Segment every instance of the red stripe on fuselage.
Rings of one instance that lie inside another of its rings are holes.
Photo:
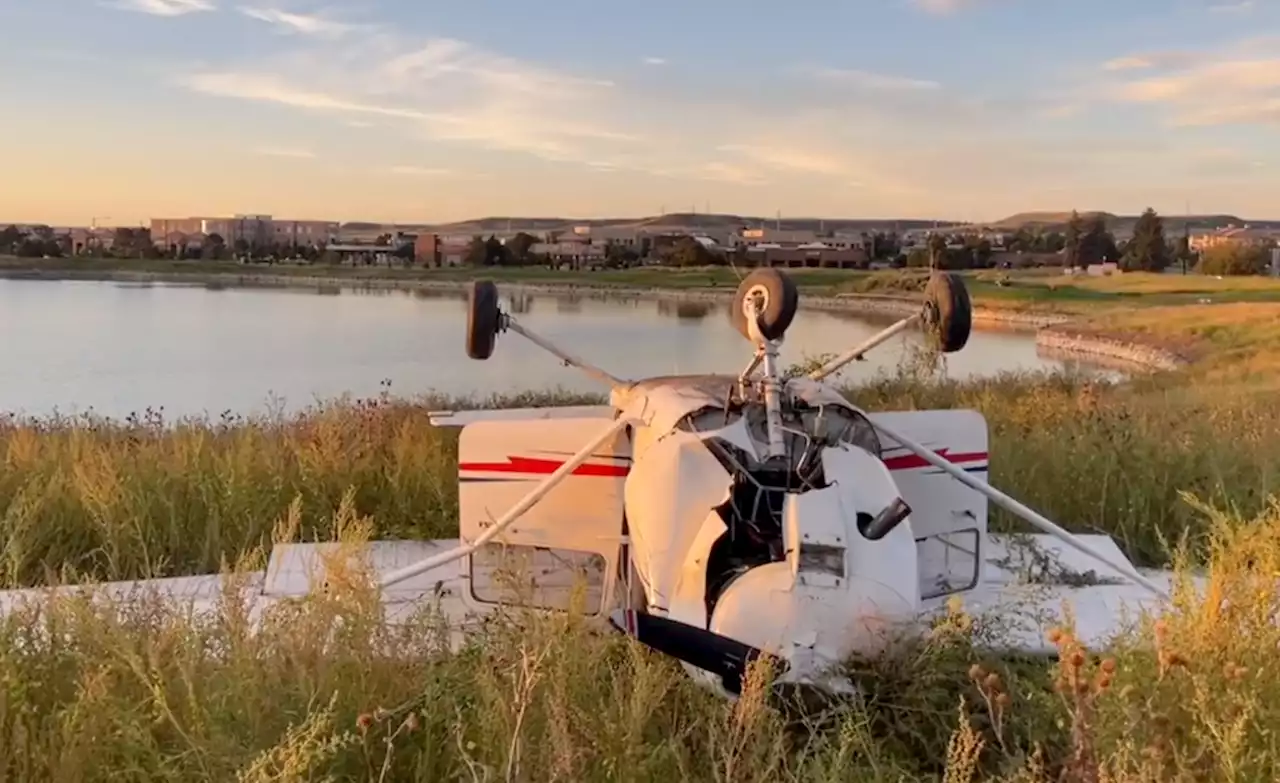
[[[465,472],[546,475],[552,474],[565,463],[561,460],[509,456],[504,463],[460,463],[459,470]],[[583,464],[574,470],[572,475],[579,476],[612,477],[627,477],[630,466],[621,465]],[[892,471],[929,467],[931,463],[913,454],[884,459],[885,465]],[[948,449],[940,449],[936,453],[953,464],[960,465],[988,460],[989,455],[985,452],[950,454]]]
[[[565,464],[565,460],[558,460],[508,456],[505,463],[459,463],[459,470],[469,472],[548,475],[553,473]],[[582,464],[571,473],[576,476],[617,477],[626,477],[630,467],[623,465]]]
[[[914,454],[908,454],[902,456],[885,459],[885,464],[891,471],[930,467],[931,463]],[[986,461],[989,457],[988,453],[982,452],[950,454],[948,449],[943,448],[935,452],[949,462],[957,465],[982,461]]]

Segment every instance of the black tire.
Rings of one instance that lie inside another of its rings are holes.
[[[924,314],[926,328],[936,340],[941,352],[950,353],[959,351],[967,344],[972,328],[972,310],[971,301],[962,277],[958,274],[946,272],[934,272],[926,287]]]
[[[487,360],[494,351],[500,321],[499,300],[497,287],[492,281],[482,280],[473,282],[469,297],[468,317],[466,337],[466,350],[469,357],[478,360]]]
[[[730,320],[736,330],[748,340],[752,339],[742,306],[747,296],[763,293],[764,305],[759,321],[760,331],[768,341],[782,338],[798,311],[798,290],[793,280],[783,272],[770,268],[762,268],[753,271],[743,279],[736,292],[730,311]]]

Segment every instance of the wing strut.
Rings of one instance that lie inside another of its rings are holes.
[[[1065,530],[1037,512],[961,469],[925,446],[881,423],[872,420],[873,426],[922,459],[983,495],[993,502],[1078,551],[1119,572],[1162,599],[1168,599],[1166,592],[1129,565],[1112,562]]]

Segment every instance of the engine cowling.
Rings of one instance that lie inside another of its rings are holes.
[[[867,538],[859,524],[899,500],[893,478],[881,461],[862,449],[853,446],[824,450],[823,457],[828,486],[786,496],[783,532],[786,559],[750,568],[733,579],[720,593],[707,629],[782,657],[790,663],[789,679],[803,679],[855,656],[875,656],[883,652],[896,633],[915,619],[921,606],[915,542],[909,519],[904,519],[877,538]]]

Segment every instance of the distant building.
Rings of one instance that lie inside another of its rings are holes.
[[[448,266],[452,267],[461,266],[466,263],[470,250],[471,245],[475,237],[469,234],[448,234],[444,235],[436,235],[439,261],[442,266]]]
[[[416,263],[427,266],[437,266],[441,264],[439,239],[437,234],[424,232],[417,235],[414,241],[414,259]]]
[[[73,255],[78,255],[110,250],[114,245],[116,234],[115,228],[78,228],[54,229],[55,236],[63,239],[66,251]]]
[[[1210,232],[1203,232],[1192,234],[1189,239],[1188,244],[1191,250],[1199,252],[1214,247],[1218,247],[1232,244],[1262,247],[1271,247],[1276,245],[1280,235],[1276,230],[1251,228],[1247,227],[1230,227]]]
[[[868,266],[870,262],[869,254],[864,247],[838,247],[822,242],[813,242],[795,247],[783,247],[775,245],[755,245],[746,250],[748,259],[760,266],[798,268],[859,268]]]
[[[831,233],[797,230],[778,230],[765,228],[743,229],[734,242],[727,243],[730,247],[743,246],[749,251],[753,249],[821,251],[825,258],[835,259],[838,253],[846,254],[840,263],[851,263],[850,259],[868,255],[869,238],[861,232],[838,231]]]
[[[743,229],[740,235],[742,244],[749,248],[761,245],[773,247],[795,246],[814,242],[818,240],[818,232],[810,231],[780,230],[765,228]]]
[[[231,248],[241,241],[252,247],[270,247],[282,245],[304,246],[311,245],[322,247],[336,240],[340,232],[340,223],[332,221],[302,220],[276,220],[271,215],[255,214],[239,214],[228,217],[151,218],[150,224],[152,241],[158,246],[174,250],[184,247],[192,248],[200,247],[207,238],[214,235],[221,237],[225,245]]]
[[[273,220],[273,237],[276,244],[300,246],[311,245],[323,246],[340,238],[341,223],[330,221],[302,220]]]
[[[606,257],[606,244],[602,243],[597,244],[579,234],[575,234],[555,242],[537,242],[530,247],[530,253],[545,258],[552,264],[572,264],[576,266],[602,262]]]

